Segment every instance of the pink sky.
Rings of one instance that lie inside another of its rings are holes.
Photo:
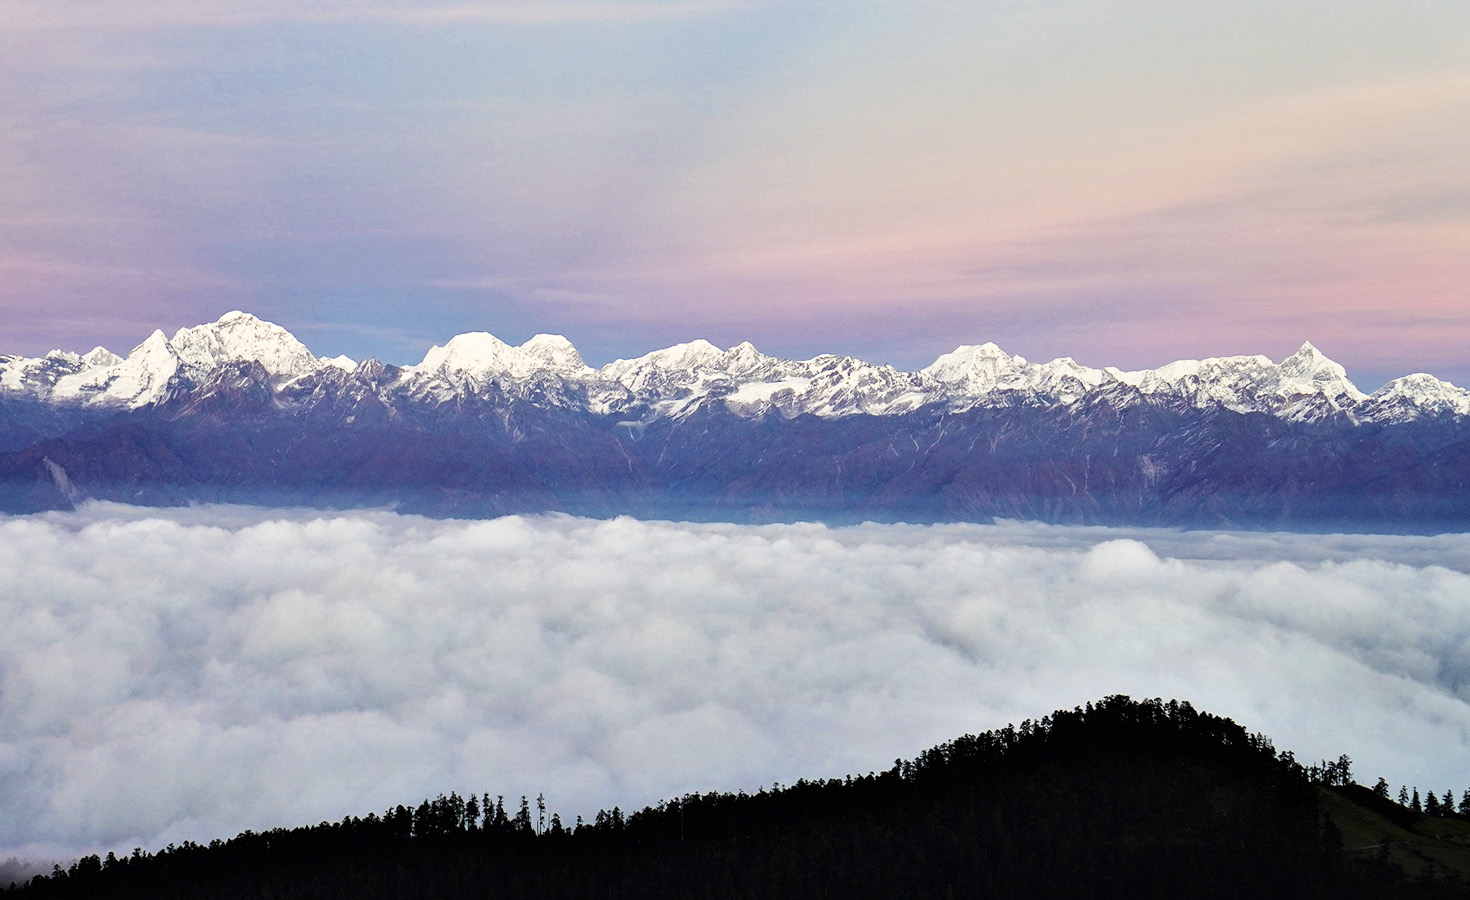
[[[153,329],[196,324],[237,306],[284,324],[320,353],[414,361],[430,343],[476,328],[517,341],[537,331],[565,333],[595,362],[697,337],[797,356],[838,351],[914,368],[958,344],[993,340],[1012,352],[1136,368],[1191,356],[1262,352],[1278,358],[1310,339],[1367,385],[1416,370],[1470,382],[1470,12],[1456,5],[1395,0],[1281,8],[1269,3],[1058,2],[801,4],[769,2],[260,3],[142,1],[128,7],[18,3],[0,29],[0,353],[106,345],[124,352]]]

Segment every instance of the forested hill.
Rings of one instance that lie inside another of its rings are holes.
[[[547,822],[524,800],[509,814],[502,800],[454,794],[418,805],[312,827],[251,833],[204,846],[191,843],[120,859],[90,857],[3,893],[4,898],[478,898],[956,898],[1341,898],[1464,897],[1470,868],[1470,823],[1436,799],[1432,815],[1388,799],[1382,781],[1375,791],[1352,784],[1348,758],[1307,768],[1231,720],[1196,711],[1185,703],[1110,697],[1101,702],[943,744],[879,773],[777,786],[754,794],[690,794],[626,816],[617,808],[588,823]]]

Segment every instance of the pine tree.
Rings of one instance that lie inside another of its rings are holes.
[[[1415,786],[1412,793],[1412,797],[1410,807],[1413,811],[1422,812],[1423,808],[1417,786]]]

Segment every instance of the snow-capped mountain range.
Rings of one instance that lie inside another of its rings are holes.
[[[1143,371],[1085,367],[1068,358],[1037,364],[988,344],[960,347],[915,373],[832,354],[797,361],[768,356],[746,343],[724,350],[699,340],[592,369],[565,338],[543,334],[514,347],[484,332],[458,335],[410,366],[317,357],[283,328],[239,311],[208,324],[150,336],[123,358],[100,347],[83,354],[57,351],[40,358],[0,357],[0,512],[65,508],[90,498],[156,505],[205,502],[327,506],[383,506],[437,515],[476,516],[548,511],[762,521],[774,518],[946,520],[1004,517],[1090,523],[1465,530],[1470,527],[1470,393],[1425,374],[1400,377],[1369,396],[1310,344],[1278,363],[1258,355],[1182,361]]]
[[[770,357],[746,342],[724,351],[702,339],[591,369],[565,337],[541,334],[516,347],[484,332],[461,334],[430,350],[419,364],[399,368],[316,356],[284,328],[236,310],[211,323],[178,330],[170,339],[158,330],[122,358],[100,346],[84,354],[58,350],[39,358],[0,355],[0,395],[94,410],[137,410],[200,388],[227,367],[258,362],[283,406],[312,402],[314,382],[360,378],[384,398],[439,405],[491,394],[641,422],[685,415],[712,402],[739,416],[892,416],[930,407],[957,413],[977,408],[1068,407],[1092,397],[1106,397],[1117,406],[1140,403],[1263,414],[1294,422],[1402,423],[1425,418],[1470,416],[1470,392],[1423,373],[1401,377],[1368,395],[1357,389],[1342,368],[1308,343],[1278,364],[1260,355],[1177,361],[1153,370],[1131,371],[1085,367],[1068,358],[1037,364],[988,344],[958,347],[915,373],[846,356],[822,355],[804,361]]]

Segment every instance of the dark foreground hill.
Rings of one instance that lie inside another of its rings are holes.
[[[1116,898],[1382,898],[1467,896],[1470,824],[1453,813],[1428,816],[1350,782],[1348,760],[1307,768],[1235,723],[1178,703],[1111,697],[1100,703],[944,744],[878,774],[798,783],[750,794],[692,794],[625,816],[618,809],[569,828],[556,819],[542,829],[524,799],[513,816],[497,800],[449,797],[320,826],[267,832],[117,859],[92,857],[2,894],[9,898],[587,898]]]

